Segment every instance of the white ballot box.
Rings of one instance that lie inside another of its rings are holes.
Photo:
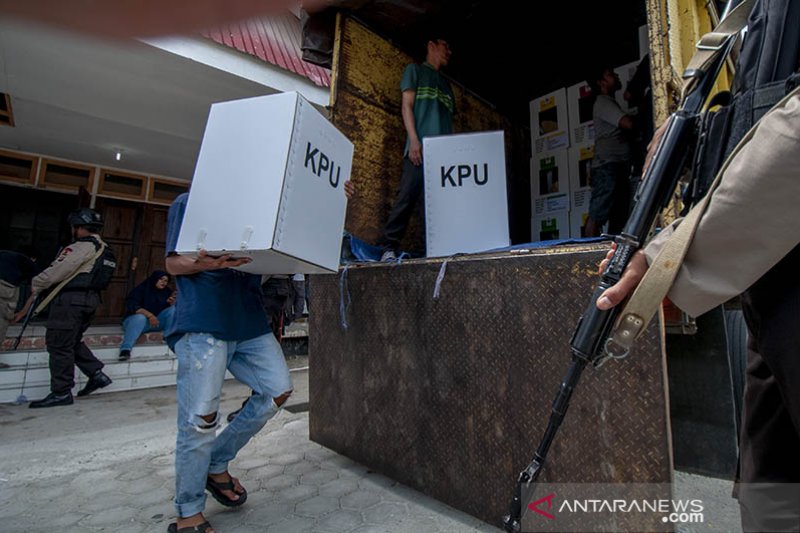
[[[566,211],[539,216],[534,216],[531,220],[531,241],[534,242],[552,240],[561,240],[570,238],[570,213]]]
[[[350,178],[353,152],[353,144],[306,100],[295,92],[291,92],[214,104],[211,108],[177,245],[177,253],[191,255],[204,248],[211,255],[230,253],[235,257],[251,257],[252,262],[238,268],[243,271],[260,274],[317,273],[335,272],[338,268],[346,205],[343,183]]]
[[[548,151],[568,148],[570,143],[570,137],[568,119],[567,93],[566,88],[562,88],[548,94],[535,99],[529,102],[532,143],[532,153],[537,154]]]
[[[531,199],[533,216],[541,216],[562,211],[570,211],[570,187],[568,149],[562,149],[549,152],[543,152],[534,156],[531,160]]]
[[[567,93],[570,133],[571,146],[576,144],[594,141],[594,134],[593,109],[594,99],[590,85],[585,82],[581,82],[567,88]]]
[[[427,256],[431,257],[484,251],[509,245],[509,239],[504,131],[486,132],[424,138],[423,150],[424,158],[426,231]]]

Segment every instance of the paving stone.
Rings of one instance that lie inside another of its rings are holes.
[[[319,469],[318,465],[312,462],[303,460],[303,461],[284,467],[287,474],[305,474]]]
[[[284,474],[261,481],[261,486],[262,490],[279,491],[287,489],[298,484],[298,477]]]
[[[297,485],[275,493],[275,497],[288,502],[297,502],[309,499],[317,495],[318,491],[317,487],[312,485]]]
[[[362,511],[365,523],[370,524],[396,525],[409,516],[409,512],[407,506],[401,503],[389,502],[381,502]]]
[[[318,520],[316,524],[315,529],[326,532],[342,532],[349,531],[363,524],[363,520],[359,512],[340,510],[331,513]]]
[[[359,480],[359,485],[366,490],[377,490],[391,488],[397,486],[398,482],[392,479],[382,475],[370,473]]]
[[[77,529],[76,524],[82,519],[86,518],[86,514],[66,512],[67,513],[60,513],[55,516],[36,521],[38,526],[44,529],[48,529],[53,531],[64,530],[73,530]],[[5,523],[5,518],[2,518],[3,524]]]
[[[318,470],[302,475],[300,479],[300,483],[318,485],[331,481],[338,478],[337,472],[333,470],[319,469]]]
[[[20,514],[22,513],[8,516],[3,516],[2,521],[3,529],[7,531],[14,531],[25,532],[30,531],[34,524],[39,523],[39,518],[26,514]]]
[[[176,514],[173,503],[170,501],[168,502],[150,505],[143,507],[141,506],[136,518],[139,523],[146,524],[154,524],[167,523],[170,521],[174,521]]]
[[[75,511],[91,514],[99,513],[111,508],[115,507],[121,502],[127,502],[131,497],[119,491],[109,491],[87,500],[86,498],[74,507]]]
[[[247,471],[263,466],[267,464],[268,458],[265,456],[259,454],[257,457],[249,457],[245,459],[237,460],[233,463],[234,469]]]
[[[405,518],[396,526],[398,531],[417,531],[429,533],[438,533],[441,529],[435,518],[424,516],[414,516],[414,509],[410,509],[411,516]]]
[[[174,452],[166,455],[162,455],[154,457],[149,461],[151,465],[160,467],[167,466],[174,466],[175,458]]]
[[[284,465],[265,465],[246,472],[241,478],[245,480],[255,480],[259,482],[267,481],[272,478],[277,477],[283,474],[286,468]]]
[[[244,518],[244,522],[252,525],[261,526],[263,531],[264,527],[280,522],[292,515],[293,509],[293,505],[283,501],[271,501],[263,503],[257,503]]]
[[[137,509],[130,507],[111,507],[94,513],[90,516],[83,519],[80,523],[83,526],[96,527],[128,525],[134,521],[138,513]]]
[[[307,436],[309,431],[307,421],[301,420],[294,420],[286,423],[283,427],[287,430],[293,433],[305,435]]]
[[[339,509],[339,500],[335,498],[320,496],[315,497],[299,503],[295,506],[295,514],[303,516],[316,517]]]
[[[171,506],[174,499],[174,491],[159,487],[159,488],[137,495],[133,500],[138,508],[142,508],[147,506],[159,504]]]
[[[272,464],[288,466],[289,465],[303,461],[303,454],[297,453],[285,453],[280,455],[270,458],[269,463]]]
[[[392,531],[392,529],[385,525],[365,525],[353,530],[353,533],[387,533],[387,531]]]
[[[304,452],[305,459],[316,462],[320,462],[332,459],[332,458],[337,457],[337,454],[331,450],[318,445],[315,445],[314,447]]]
[[[358,490],[340,498],[341,507],[346,509],[363,510],[381,501],[380,495],[375,491]]]
[[[354,479],[347,478],[345,479],[339,478],[326,483],[319,486],[319,494],[323,496],[340,497],[353,492],[359,489],[357,481]]]
[[[266,531],[269,533],[305,533],[314,531],[314,520],[309,518],[301,517],[291,517],[279,523],[269,526]]]
[[[145,478],[142,478],[130,481],[116,481],[116,488],[128,494],[138,495],[160,489],[164,482],[155,477],[149,477]]]
[[[138,465],[135,467],[130,467],[126,470],[117,475],[115,479],[122,481],[132,481],[144,478],[152,477],[154,470]]]

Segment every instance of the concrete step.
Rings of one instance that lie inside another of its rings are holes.
[[[175,384],[177,368],[177,359],[165,344],[153,346],[138,346],[134,349],[132,358],[127,361],[118,361],[118,348],[109,348],[93,349],[93,353],[105,363],[104,372],[114,381],[111,385],[93,394],[158,387]],[[42,398],[50,392],[50,375],[47,352],[5,352],[0,354],[0,361],[10,364],[9,368],[0,369],[0,403],[12,403],[23,393],[29,400]],[[307,368],[308,360],[307,356],[292,356],[287,353],[287,361],[292,371]],[[74,395],[85,385],[87,379],[76,367]],[[233,379],[232,374],[226,373],[226,379]]]

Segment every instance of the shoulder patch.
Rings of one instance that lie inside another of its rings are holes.
[[[56,261],[60,262],[65,259],[67,255],[73,251],[71,247],[67,247],[62,250],[62,251]]]

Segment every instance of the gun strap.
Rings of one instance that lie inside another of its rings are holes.
[[[98,239],[100,246],[96,253],[79,266],[71,275],[60,282],[36,308],[32,316],[36,316],[45,309],[54,298],[59,294],[62,289],[80,273],[81,268],[90,263],[96,262],[102,255],[107,245]]]
[[[610,336],[610,344],[629,349],[656,313],[671,287],[709,203],[712,195],[723,179],[724,174],[734,158],[752,138],[761,121],[758,121],[745,135],[725,161],[703,199],[688,213],[665,243],[621,312],[620,318]],[[800,95],[800,86],[788,94],[767,113],[765,117],[780,108],[784,107],[791,98]]]
[[[702,36],[696,45],[696,52],[686,65],[683,76],[684,81],[682,91],[682,96],[686,95],[691,89],[699,78],[707,71],[708,67],[716,58],[720,54],[726,51],[725,43],[730,36],[740,33],[746,25],[755,0],[744,0],[738,5],[711,31]]]

